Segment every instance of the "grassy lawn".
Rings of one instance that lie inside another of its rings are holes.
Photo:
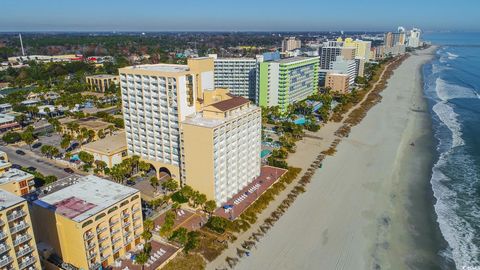
[[[202,257],[198,254],[186,254],[182,252],[180,252],[175,258],[162,268],[162,270],[201,270],[205,269],[206,265],[206,263]]]

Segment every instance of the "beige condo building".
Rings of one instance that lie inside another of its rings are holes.
[[[91,91],[105,92],[107,89],[113,85],[118,85],[118,76],[114,75],[102,74],[98,74],[100,75],[96,75],[86,76],[85,78],[86,82],[89,86]]]
[[[213,58],[202,57],[189,59],[187,65],[171,65],[163,64],[128,67],[119,70],[127,145],[129,155],[137,155],[154,166],[158,173],[165,172],[181,182],[205,193],[209,199],[215,199],[219,205],[224,202],[242,187],[254,180],[260,173],[260,125],[253,133],[251,141],[242,140],[236,141],[236,149],[230,150],[226,144],[215,144],[218,133],[225,133],[228,126],[230,140],[240,139],[243,126],[238,122],[245,122],[245,128],[248,124],[259,123],[261,118],[260,109],[250,103],[247,99],[230,95],[226,89],[214,89],[214,63]],[[255,166],[246,164],[246,160],[231,158],[222,161],[225,167],[238,169],[235,173],[243,177],[225,180],[225,171],[221,177],[216,173],[226,170],[215,167],[214,161],[217,151],[243,150],[248,145],[258,145],[258,155],[254,162]],[[255,118],[249,115],[254,111]]]
[[[32,209],[36,235],[40,246],[44,247],[42,251],[42,257],[45,261],[52,254],[59,256],[63,262],[81,269],[97,269],[110,265],[141,242],[141,235],[143,231],[143,225],[140,196],[139,191],[95,176],[89,175],[61,185],[60,189],[51,191],[34,202]]]
[[[40,263],[38,252],[36,247],[28,205],[26,200],[21,197],[12,194],[4,190],[0,190],[0,269],[38,270],[42,269]]]
[[[325,81],[325,86],[326,88],[330,88],[332,92],[347,93],[349,90],[350,83],[349,85],[349,83],[350,79],[348,74],[328,73],[327,73]]]

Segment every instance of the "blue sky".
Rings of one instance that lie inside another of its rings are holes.
[[[340,30],[377,30],[381,31],[395,29],[399,24],[408,27],[417,26],[427,30],[480,30],[480,21],[478,13],[480,9],[480,1],[476,0],[349,0],[230,0],[87,0],[78,1],[63,0],[0,0],[0,31],[70,30],[105,31],[122,30],[149,31],[177,31],[181,30],[238,31],[244,30],[269,31],[292,31],[303,30],[307,31]]]

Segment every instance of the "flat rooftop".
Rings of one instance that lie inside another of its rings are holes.
[[[140,65],[125,67],[125,69],[138,70],[154,71],[163,72],[170,72],[170,73],[190,71],[188,65],[183,65],[163,64],[153,64],[151,65]]]
[[[319,57],[309,57],[297,56],[299,57],[294,57],[286,58],[278,60],[273,61],[271,62],[279,63],[283,64],[296,62],[306,60],[311,60]]]
[[[11,207],[24,201],[25,201],[25,199],[21,197],[15,195],[9,192],[2,190],[0,190],[0,210],[3,210]]]
[[[220,119],[212,118],[208,118],[204,117],[202,112],[197,113],[194,115],[187,116],[186,118],[182,123],[182,124],[186,124],[212,128],[216,127],[234,118],[250,112],[258,108],[257,106],[253,105],[241,110],[237,113],[228,116],[228,117]]]
[[[99,152],[107,154],[112,154],[117,153],[127,148],[126,137],[125,132],[121,132],[117,134],[112,136],[108,136],[104,138],[87,144],[82,147],[84,148],[95,152]]]
[[[34,177],[33,175],[18,169],[10,168],[9,170],[0,176],[0,184],[5,184],[11,182],[17,182],[25,180],[31,179]],[[1,161],[4,162],[6,161]]]
[[[54,211],[58,214],[77,222],[81,222],[105,210],[115,204],[134,194],[139,192],[138,190],[115,183],[92,175],[88,175],[79,178],[71,182],[71,185],[65,187],[59,190],[44,196],[35,201],[34,204]]]
[[[117,76],[118,75],[104,74],[99,74],[95,75],[90,75],[85,77],[92,78],[105,79],[112,78],[116,78]]]

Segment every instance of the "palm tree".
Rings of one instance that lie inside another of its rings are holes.
[[[148,261],[150,256],[149,254],[145,252],[140,252],[142,253],[137,254],[135,258],[135,262],[138,264],[142,265],[142,270],[144,269],[145,265]]]

